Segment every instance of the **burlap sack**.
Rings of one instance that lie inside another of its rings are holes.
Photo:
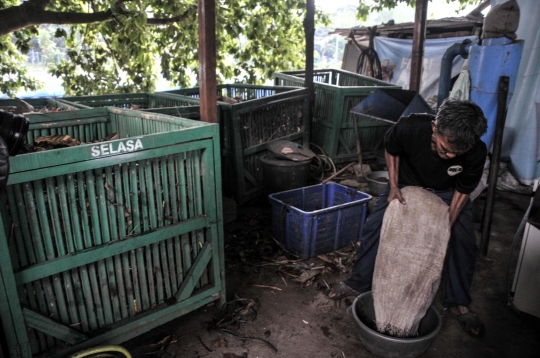
[[[377,328],[380,332],[389,334],[396,337],[412,337],[416,335],[420,321],[431,304],[439,285],[448,242],[450,237],[450,231],[448,207],[438,196],[424,189],[412,186],[403,188],[402,193],[407,205],[403,205],[397,200],[392,201],[387,208],[383,221],[379,247],[375,265],[372,290]]]
[[[519,26],[520,12],[519,6],[516,0],[509,0],[509,1],[496,5],[489,11],[484,20],[482,37],[483,39],[505,37],[509,38],[513,40],[517,38],[516,32]]]

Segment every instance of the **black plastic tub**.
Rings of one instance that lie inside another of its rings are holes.
[[[277,158],[271,154],[265,154],[260,159],[262,165],[264,186],[268,194],[270,194],[300,188],[306,186],[310,177],[310,160],[302,161],[295,161]]]
[[[417,357],[426,351],[441,329],[442,321],[440,315],[432,305],[428,310],[425,316],[420,322],[418,333],[418,337],[410,338],[399,338],[393,337],[379,333],[375,328],[375,313],[371,291],[362,294],[356,298],[352,306],[352,316],[358,327],[358,332],[360,339],[366,348],[377,356],[389,358],[410,358]]]

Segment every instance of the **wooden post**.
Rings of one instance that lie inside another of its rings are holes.
[[[198,25],[199,47],[199,76],[200,98],[200,108],[201,120],[205,122],[217,123],[217,111],[216,60],[215,11],[215,0],[198,0]]]
[[[314,57],[314,37],[315,31],[314,24],[315,2],[314,0],[307,0],[306,5],[306,17],[304,21],[304,26],[306,41],[306,52],[305,79],[304,86],[309,89],[308,112],[305,121],[305,127],[308,134],[309,141],[311,142],[311,134],[313,110],[315,102],[315,93],[313,81]]]
[[[421,79],[425,37],[426,33],[427,10],[428,6],[428,0],[416,0],[416,8],[413,35],[413,40],[411,60],[411,68],[409,89],[419,92]]]
[[[502,141],[506,118],[509,83],[510,79],[506,76],[499,77],[498,92],[498,103],[492,153],[490,164],[488,179],[488,188],[486,201],[482,220],[481,233],[480,254],[483,258],[487,257],[488,251],[495,200],[496,187],[498,174],[500,156],[502,149]]]

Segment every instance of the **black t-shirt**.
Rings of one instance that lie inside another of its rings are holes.
[[[462,194],[470,194],[477,186],[481,178],[487,153],[486,144],[480,140],[469,150],[463,154],[450,159],[443,159],[431,150],[431,137],[432,133],[431,122],[435,117],[429,114],[412,114],[401,118],[385,135],[385,148],[391,155],[399,155],[399,184],[420,186],[437,190],[450,190],[455,189]]]

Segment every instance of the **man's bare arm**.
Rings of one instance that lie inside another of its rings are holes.
[[[398,186],[399,168],[399,155],[397,156],[392,155],[385,150],[385,157],[388,168],[390,190],[387,201],[390,202],[395,199],[398,199],[400,203],[405,205],[406,203],[404,199]]]
[[[466,203],[470,195],[461,193],[456,190],[454,193],[452,200],[449,207],[449,217],[450,225],[452,226],[455,222],[458,216],[462,210]]]

